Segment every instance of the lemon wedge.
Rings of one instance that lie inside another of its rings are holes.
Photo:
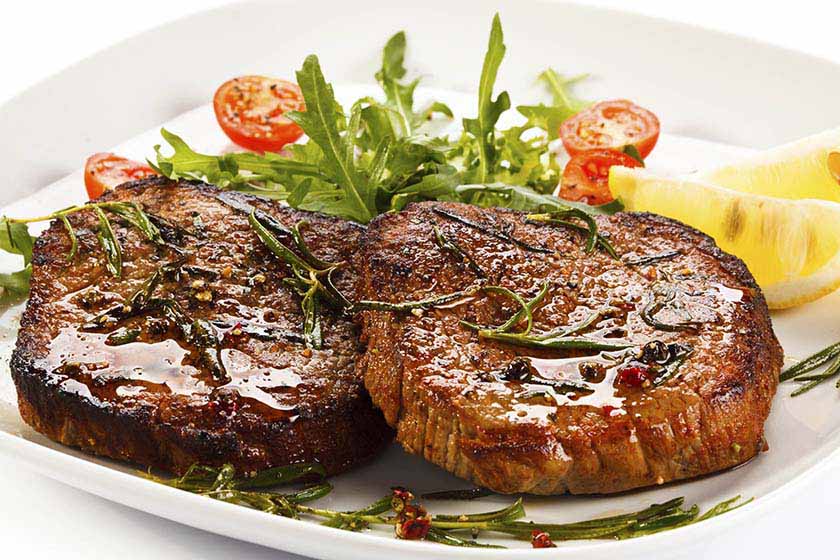
[[[693,175],[699,179],[723,187],[743,192],[790,199],[813,198],[840,202],[840,127],[761,152],[737,163]]]
[[[787,167],[776,167],[768,160],[752,168],[765,176],[764,182],[745,180],[726,184],[737,184],[741,190],[724,188],[710,182],[702,176],[690,177],[661,177],[642,169],[613,167],[610,172],[609,185],[614,197],[620,200],[628,211],[647,211],[673,218],[698,229],[713,237],[721,249],[739,257],[745,262],[763,290],[769,306],[776,309],[790,307],[818,299],[840,287],[840,203],[810,198],[776,197],[751,192],[760,188],[765,192],[780,193],[783,189],[773,181],[790,181],[789,186],[803,185],[799,180],[794,181]],[[814,195],[821,186],[817,185],[807,191],[809,196]],[[730,179],[738,171],[730,167]],[[830,155],[826,150],[823,166]]]

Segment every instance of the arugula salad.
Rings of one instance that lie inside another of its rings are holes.
[[[245,150],[221,155],[199,154],[186,140],[165,129],[160,130],[167,147],[155,146],[156,160],[140,163],[109,153],[94,154],[85,166],[85,185],[91,201],[120,184],[158,174],[173,179],[195,180],[284,202],[291,207],[330,214],[364,224],[383,212],[398,211],[414,200],[442,200],[539,212],[576,208],[591,214],[616,212],[621,205],[611,197],[607,182],[611,166],[639,167],[658,139],[659,122],[653,113],[624,99],[594,103],[575,97],[571,88],[586,75],[568,77],[549,67],[538,76],[552,96],[551,104],[516,105],[515,109],[523,123],[503,129],[497,125],[503,113],[514,110],[508,91],[495,92],[497,77],[507,49],[498,13],[493,19],[479,82],[475,117],[462,119],[462,133],[455,138],[433,135],[433,122],[454,117],[452,109],[438,100],[417,108],[414,95],[420,78],[408,79],[405,62],[407,48],[406,33],[399,31],[386,42],[375,78],[383,90],[381,98],[361,97],[348,108],[340,106],[315,54],[307,57],[296,74],[296,83],[263,76],[244,76],[227,81],[216,92],[213,103],[218,123],[231,140]],[[66,219],[64,210],[43,217],[23,220],[5,217],[0,225],[0,248],[24,257],[24,269],[0,276],[0,283],[6,295],[25,296],[28,291],[32,239],[26,225],[37,220]],[[102,250],[114,252],[108,215],[122,217],[106,208],[100,209]],[[563,167],[557,155],[563,149],[572,157]]]

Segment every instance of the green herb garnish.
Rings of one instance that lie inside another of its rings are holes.
[[[494,17],[478,88],[477,117],[463,120],[464,132],[458,139],[431,136],[424,125],[434,113],[452,117],[451,109],[437,101],[422,109],[414,108],[414,94],[419,79],[405,80],[406,36],[402,31],[390,37],[383,50],[381,68],[374,74],[384,93],[384,102],[365,97],[356,101],[347,113],[339,106],[315,56],[308,56],[297,76],[308,111],[289,114],[311,138],[307,143],[287,146],[290,156],[245,154],[207,155],[194,152],[181,138],[167,131],[161,132],[174,151],[165,156],[158,145],[156,168],[168,178],[200,179],[226,189],[232,189],[286,201],[291,207],[322,212],[365,223],[379,213],[402,208],[409,202],[421,200],[446,200],[540,212],[578,207],[597,213],[615,211],[617,205],[596,209],[564,202],[551,195],[559,181],[560,168],[548,145],[560,123],[586,105],[570,95],[567,88],[579,78],[567,80],[551,69],[541,76],[555,100],[553,105],[523,106],[518,109],[528,119],[524,125],[502,130],[496,128],[500,116],[511,106],[506,91],[494,96],[493,88],[506,50],[499,16]]]
[[[307,347],[318,349],[322,348],[323,340],[319,311],[322,297],[344,309],[351,305],[334,286],[331,275],[342,263],[327,263],[315,257],[307,247],[303,240],[300,230],[306,222],[299,222],[290,232],[303,257],[299,256],[279,241],[270,230],[270,220],[266,218],[260,219],[256,210],[252,210],[249,216],[249,223],[259,238],[271,252],[282,259],[291,269],[293,275],[283,280],[301,296],[301,307],[304,317],[303,327],[304,339]]]
[[[31,264],[34,241],[25,224],[4,219],[0,220],[0,250],[23,257],[24,266],[21,270],[10,273],[0,273],[0,295],[3,299],[14,298],[25,296],[28,292],[31,273]]]
[[[455,257],[459,264],[464,264],[479,278],[486,278],[487,274],[475,261],[471,256],[458,245],[455,241],[444,234],[438,226],[434,226],[433,230],[435,242],[442,251]]]
[[[131,202],[92,202],[87,204],[74,206],[43,216],[31,218],[3,218],[0,222],[0,249],[4,251],[24,257],[24,269],[14,273],[0,274],[0,287],[12,295],[24,295],[28,292],[34,238],[29,233],[27,224],[57,219],[61,221],[70,240],[70,248],[67,259],[71,263],[76,257],[78,250],[78,237],[68,217],[72,214],[89,210],[94,212],[98,219],[97,238],[105,256],[105,267],[114,277],[120,277],[122,269],[122,249],[106,212],[113,214],[139,230],[148,238],[156,243],[164,243],[158,229],[138,204]]]
[[[605,236],[599,233],[597,223],[590,213],[585,212],[577,208],[571,208],[569,209],[540,214],[530,214],[526,216],[526,220],[533,223],[537,223],[557,225],[586,233],[585,253],[592,253],[596,247],[600,247],[612,257],[616,259],[618,258],[616,251]],[[580,219],[585,225],[585,227],[569,220],[572,218]]]
[[[505,296],[517,303],[520,309],[499,327],[483,327],[464,320],[460,321],[461,326],[476,332],[481,339],[490,340],[518,346],[541,349],[560,350],[609,351],[621,350],[631,347],[631,344],[606,342],[588,338],[571,336],[587,328],[603,315],[599,312],[593,314],[580,324],[543,333],[532,333],[534,308],[547,296],[549,285],[545,282],[538,293],[527,302],[515,292],[500,286],[482,286],[480,290]],[[519,332],[509,332],[514,327],[524,319],[526,326]]]
[[[827,347],[806,358],[798,363],[782,372],[779,379],[783,382],[792,380],[803,384],[791,393],[792,397],[798,396],[807,392],[819,385],[840,375],[840,341]],[[828,367],[822,373],[810,373],[828,363]],[[835,385],[840,390],[840,380]]]
[[[457,214],[441,208],[432,208],[432,211],[439,216],[476,230],[496,239],[516,245],[530,252],[534,252],[546,254],[552,253],[552,250],[545,247],[533,245],[525,241],[521,240],[506,232],[501,231],[489,225],[476,222]]]
[[[194,465],[181,477],[165,479],[143,473],[150,479],[169,486],[203,496],[289,518],[312,517],[323,519],[323,525],[343,530],[361,531],[373,526],[391,526],[401,538],[423,539],[449,546],[503,548],[505,547],[477,542],[475,538],[484,533],[502,533],[521,539],[529,539],[533,531],[546,532],[553,541],[623,539],[635,538],[704,521],[741,507],[752,500],[741,501],[740,496],[723,501],[701,514],[698,506],[684,507],[685,498],[677,498],[629,513],[562,524],[540,523],[524,520],[527,514],[521,497],[502,509],[479,513],[431,515],[421,506],[412,503],[414,496],[404,488],[394,488],[391,493],[365,507],[352,511],[338,511],[314,506],[310,503],[329,494],[333,486],[322,480],[296,491],[282,493],[273,487],[301,483],[323,475],[323,469],[313,464],[299,464],[256,473],[253,477],[238,477],[232,465],[213,467]],[[407,534],[399,530],[407,518],[426,526],[426,531],[418,534]],[[443,492],[444,499],[459,499],[456,494]]]
[[[630,266],[642,266],[665,260],[671,259],[681,254],[680,250],[668,250],[660,253],[646,255],[626,257],[622,258],[624,263]]]

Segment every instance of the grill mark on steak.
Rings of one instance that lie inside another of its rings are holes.
[[[60,223],[55,223],[36,241],[30,294],[11,364],[23,420],[51,439],[106,456],[180,473],[194,463],[217,465],[231,462],[240,473],[297,462],[319,461],[331,475],[371,458],[393,435],[373,405],[353,367],[359,348],[357,329],[350,319],[325,307],[322,313],[325,346],[320,350],[305,349],[300,336],[303,319],[299,297],[282,283],[290,269],[263,246],[248,224],[248,210],[252,205],[287,228],[304,218],[312,224],[303,233],[311,250],[325,260],[340,261],[352,254],[364,229],[340,219],[294,210],[238,193],[224,193],[207,185],[155,178],[124,185],[106,195],[107,199],[136,201],[168,231],[169,240],[181,247],[155,246],[134,229],[114,218],[114,231],[123,248],[123,276],[117,280],[104,269],[104,258],[95,236],[95,216],[89,211],[70,216],[78,236],[79,254],[70,266],[65,262],[70,243]],[[170,262],[179,264],[163,275],[152,297],[158,302],[137,313],[120,314],[120,308],[153,274]],[[137,339],[122,345],[108,345],[107,338],[116,328],[139,329]],[[340,289],[352,294],[355,271],[351,263],[334,278]],[[188,318],[185,334],[160,305],[165,299]],[[107,310],[113,310],[114,323],[83,327]],[[223,375],[213,375],[204,354],[211,353],[223,367]],[[202,227],[195,231],[198,216]]]
[[[366,310],[359,317],[366,354],[356,363],[370,393],[405,449],[497,492],[565,493],[608,493],[693,477],[735,466],[753,457],[762,447],[764,422],[768,414],[783,359],[762,294],[741,260],[720,251],[710,238],[678,222],[654,215],[624,213],[596,218],[599,229],[628,261],[616,260],[600,251],[585,255],[580,233],[556,227],[526,223],[523,213],[502,209],[485,209],[454,203],[417,203],[400,213],[375,218],[362,242],[359,296],[391,302],[418,300],[458,291],[481,280],[443,252],[430,233],[436,225],[487,272],[491,281],[524,296],[533,296],[540,282],[549,282],[549,293],[534,313],[534,333],[579,323],[592,313],[607,307],[616,311],[599,318],[583,335],[599,340],[631,342],[639,350],[595,353],[537,350],[485,340],[459,323],[463,320],[482,325],[500,325],[518,309],[510,300],[481,292],[461,304],[413,314]],[[641,349],[650,341],[688,354],[678,372],[658,386],[628,384],[620,374],[621,367],[653,365]],[[592,393],[570,391],[547,397],[523,394],[521,380],[490,375],[523,358],[542,368],[538,376],[586,384]],[[641,316],[646,303],[662,281],[674,286],[677,295],[656,313],[656,320],[673,325],[692,320],[691,329],[660,330]],[[501,231],[511,231],[525,244],[551,248],[551,254],[534,253],[441,216],[445,211],[475,223],[492,223]],[[578,364],[595,361],[604,367],[603,375],[587,382]],[[635,256],[669,255],[646,263]]]

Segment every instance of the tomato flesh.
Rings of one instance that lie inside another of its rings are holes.
[[[597,103],[564,121],[560,128],[560,134],[564,147],[571,157],[587,150],[598,149],[609,149],[620,150],[629,145],[634,145],[643,159],[653,150],[661,131],[659,121],[655,114],[627,100],[614,100]]]
[[[610,167],[617,165],[628,167],[642,167],[640,162],[627,154],[617,151],[600,149],[582,152],[571,158],[564,170],[559,194],[561,198],[572,201],[581,201],[593,205],[605,204],[613,200],[608,183]]]
[[[102,195],[105,191],[110,190],[121,184],[131,181],[138,180],[157,175],[154,169],[143,163],[118,156],[112,153],[97,153],[88,158],[85,165],[84,176],[85,186],[90,200],[92,200]]]
[[[288,112],[306,110],[300,88],[296,84],[282,80],[261,76],[244,76],[230,80],[219,87],[214,96],[214,109],[217,120],[225,133],[233,142],[244,148],[258,152],[278,152],[286,145],[297,140],[304,132],[284,114]]]

